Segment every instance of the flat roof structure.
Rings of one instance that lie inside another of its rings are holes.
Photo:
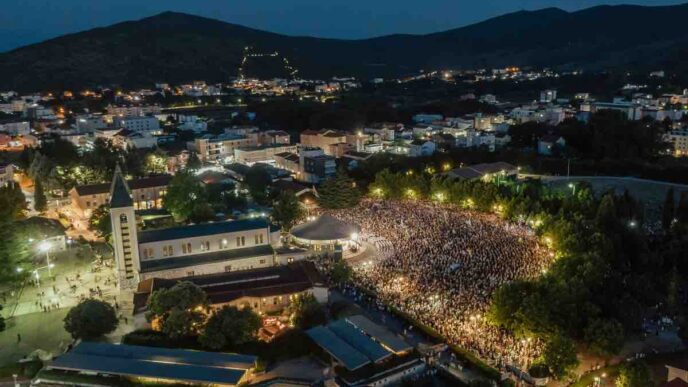
[[[340,320],[330,323],[327,327],[333,332],[360,352],[373,362],[378,362],[383,360],[392,355],[392,353],[379,344],[371,339],[346,320]]]
[[[349,370],[353,371],[372,363],[379,363],[389,358],[393,355],[400,355],[410,351],[412,347],[383,327],[376,324],[362,316],[355,316],[351,322],[350,318],[334,321],[325,326],[314,327],[306,332],[311,339],[322,348],[329,353]],[[358,322],[358,326],[353,321]]]
[[[397,354],[410,351],[413,347],[397,336],[390,331],[373,322],[364,316],[362,315],[354,315],[346,318],[346,320],[355,326],[366,334],[370,336],[380,343],[389,350]]]
[[[140,377],[192,383],[217,384],[227,386],[238,385],[250,369],[255,366],[256,357],[247,355],[234,354],[127,345],[118,345],[106,343],[81,342],[70,351],[57,357],[45,367],[50,370],[83,372],[130,377]]]
[[[325,326],[320,326],[309,329],[306,333],[311,339],[341,363],[348,369],[354,371],[372,362],[363,354],[358,351],[343,340]]]

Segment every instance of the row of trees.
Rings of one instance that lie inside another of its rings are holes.
[[[663,140],[667,129],[663,122],[654,121],[650,118],[636,121],[628,119],[625,113],[610,110],[606,110],[592,114],[588,122],[582,122],[575,118],[569,119],[556,126],[552,126],[544,123],[530,122],[513,126],[508,130],[511,137],[511,146],[523,148],[531,148],[535,147],[539,138],[546,134],[550,133],[562,136],[566,141],[566,154],[575,157],[597,159],[634,159],[649,160],[672,147]]]
[[[188,282],[180,282],[170,288],[157,290],[151,296],[148,303],[147,319],[151,322],[154,328],[173,340],[179,340],[193,338],[203,347],[214,350],[235,350],[239,347],[255,340],[257,332],[261,326],[261,319],[250,307],[238,308],[231,306],[224,306],[219,309],[211,308],[205,292],[195,284]],[[326,315],[323,309],[310,294],[298,297],[290,306],[289,310],[293,324],[300,328],[306,328],[326,322]]]
[[[381,198],[414,200],[421,199],[450,203],[465,208],[494,212],[509,220],[530,223],[544,242],[555,251],[557,260],[545,275],[535,280],[521,280],[503,286],[494,295],[489,317],[492,323],[503,327],[522,337],[537,338],[547,343],[542,360],[555,376],[563,376],[577,364],[575,347],[579,343],[597,355],[608,356],[619,352],[627,334],[638,331],[649,307],[673,297],[666,285],[666,274],[678,265],[679,273],[684,274],[686,250],[677,247],[671,255],[663,242],[655,246],[642,231],[643,207],[627,193],[619,196],[610,191],[596,199],[588,184],[578,183],[574,195],[555,191],[536,181],[518,183],[496,177],[491,181],[470,180],[452,181],[424,174],[383,170],[370,186],[370,195]],[[679,250],[684,253],[683,258],[678,255]]]

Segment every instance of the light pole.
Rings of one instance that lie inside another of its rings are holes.
[[[572,189],[572,196],[575,196],[576,186],[575,184],[571,183],[570,184],[569,182],[568,187]]]
[[[46,253],[46,264],[48,269],[49,277],[51,277],[51,266],[49,258],[49,251],[51,246],[49,242],[45,241],[43,241],[39,246],[39,250]]]

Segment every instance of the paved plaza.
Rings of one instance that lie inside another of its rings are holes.
[[[7,322],[7,329],[0,333],[0,365],[7,364],[29,355],[37,349],[55,354],[65,349],[72,339],[64,329],[63,320],[70,308],[87,298],[94,298],[106,301],[116,306],[120,322],[118,329],[108,338],[113,341],[118,341],[123,334],[133,329],[131,294],[120,294],[116,287],[115,275],[112,258],[106,258],[101,262],[86,245],[55,254],[51,254],[51,261],[54,265],[49,276],[47,269],[38,270],[38,280],[34,274],[22,285],[12,288],[0,288],[0,302],[4,307],[3,314]]]

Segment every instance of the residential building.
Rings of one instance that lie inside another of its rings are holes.
[[[114,126],[117,128],[121,128],[136,132],[144,131],[153,132],[160,132],[160,127],[159,122],[157,118],[152,116],[126,116],[122,117],[115,117],[113,120]]]
[[[14,182],[13,175],[14,177],[14,167],[12,164],[8,163],[4,163],[0,164],[0,186],[6,186]]]
[[[255,163],[266,163],[271,164],[275,163],[275,155],[279,153],[289,152],[292,153],[297,153],[297,145],[292,145],[275,144],[273,145],[268,145],[254,146],[235,148],[234,151],[234,162],[240,163],[248,165],[252,165]]]
[[[157,105],[121,105],[117,106],[109,105],[106,109],[108,114],[113,116],[124,117],[138,116],[153,115],[160,114],[162,111],[161,107]]]
[[[671,143],[673,143],[673,152],[675,156],[679,157],[684,156],[688,156],[688,126],[680,129],[671,131],[668,135],[668,138]]]
[[[537,149],[538,154],[547,156],[555,154],[556,151],[561,149],[566,146],[566,142],[563,137],[555,135],[545,135],[538,140]]]
[[[440,121],[444,118],[443,115],[439,114],[431,114],[419,113],[421,114],[417,114],[412,117],[413,122],[418,123],[425,123],[429,124],[435,121]]]
[[[330,129],[324,129],[319,131],[311,130],[306,130],[300,134],[300,144],[307,147],[316,147],[321,149],[328,155],[336,157],[340,157],[345,151],[340,144],[347,144],[347,137],[345,133]],[[346,150],[350,150],[350,145],[345,145]]]
[[[300,148],[298,154],[290,153],[280,153],[275,155],[275,163],[278,167],[291,171],[296,180],[303,182],[317,184],[336,174],[336,162],[334,157],[325,154],[323,150],[319,148]]]
[[[555,90],[544,90],[540,92],[540,97],[539,99],[540,103],[551,103],[557,100],[557,91]]]
[[[409,144],[409,151],[408,155],[411,157],[417,157],[428,156],[433,155],[436,149],[436,145],[433,141],[427,140],[418,139],[413,141]]]
[[[103,183],[79,186],[72,188],[69,193],[70,197],[70,207],[66,210],[69,214],[75,227],[83,229],[87,227],[87,223],[93,211],[101,205],[109,203],[110,197],[110,183]],[[138,210],[162,208],[162,199],[166,193],[170,181],[172,177],[167,175],[151,177],[131,180],[126,183],[131,189],[133,204],[134,208]]]
[[[124,128],[113,136],[113,144],[123,149],[142,149],[153,148],[157,146],[157,138],[153,136],[150,132],[144,131],[132,131]]]
[[[225,133],[220,135],[212,135],[208,134],[194,140],[193,148],[198,155],[200,160],[205,163],[227,163],[232,161],[234,157],[234,150],[243,147],[257,146],[257,136],[250,136],[232,133]]]

